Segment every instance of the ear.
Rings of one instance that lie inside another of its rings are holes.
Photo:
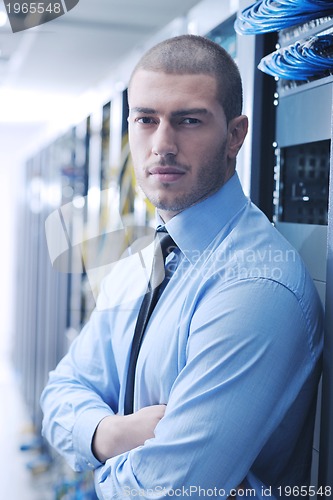
[[[227,153],[229,159],[235,159],[244,141],[247,134],[248,128],[248,119],[246,115],[242,115],[236,117],[229,122],[228,129],[228,146]]]

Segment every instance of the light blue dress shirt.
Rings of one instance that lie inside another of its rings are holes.
[[[322,346],[322,310],[315,288],[299,256],[259,210],[244,196],[236,173],[216,194],[174,216],[165,226],[180,249],[170,256],[171,277],[151,317],[138,358],[135,384],[134,409],[157,404],[167,404],[165,416],[156,427],[155,436],[142,446],[115,457],[102,464],[92,455],[91,444],[96,426],[103,417],[122,411],[130,348],[138,312],[149,274],[149,248],[117,263],[104,281],[96,309],[65,357],[51,374],[42,396],[44,416],[43,433],[75,470],[95,469],[95,486],[100,499],[161,498],[168,496],[200,498],[204,496],[226,498],[241,481],[251,498],[284,498],[283,487],[308,484],[311,455],[314,412]]]

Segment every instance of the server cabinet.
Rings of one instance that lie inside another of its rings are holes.
[[[275,110],[274,122],[276,129],[274,140],[275,160],[273,164],[269,161],[267,167],[274,176],[275,187],[273,195],[273,221],[282,234],[294,245],[305,261],[313,278],[326,311],[323,384],[319,391],[313,453],[313,463],[311,485],[319,485],[318,496],[323,497],[332,490],[333,453],[332,442],[332,397],[333,373],[330,361],[332,354],[332,272],[330,264],[330,253],[332,245],[331,216],[328,207],[330,199],[329,180],[332,172],[331,149],[332,134],[331,130],[332,110],[332,75],[333,19],[331,12],[332,5],[321,1],[301,2],[295,1],[275,2],[270,0],[254,3],[247,0],[241,0],[242,11],[237,15],[236,31],[248,35],[245,42],[257,48],[254,38],[263,40],[273,32],[278,33],[277,44],[272,51],[264,51],[264,56],[259,62],[259,69],[275,77],[275,88],[272,100]],[[262,91],[260,87],[256,89],[253,84],[253,95]],[[249,82],[256,82],[254,76]],[[251,170],[251,189],[253,176]],[[263,141],[265,135],[259,135]],[[266,187],[261,184],[261,191]]]
[[[325,491],[333,487],[332,408],[332,388],[333,374],[331,365],[333,325],[331,314],[332,304],[332,269],[327,265],[330,261],[327,254],[328,234],[332,237],[328,212],[329,198],[329,182],[332,170],[331,151],[332,131],[331,127],[332,111],[333,77],[325,77],[306,82],[278,83],[277,87],[276,138],[276,152],[274,204],[275,208],[274,220],[277,228],[294,246],[302,256],[313,278],[325,309],[325,335],[323,377],[319,392],[313,450],[313,460],[311,484],[319,487],[323,494],[321,498],[326,497]]]

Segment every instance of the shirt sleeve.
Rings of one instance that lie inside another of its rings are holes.
[[[240,281],[220,290],[205,294],[196,307],[189,330],[186,364],[174,383],[164,418],[157,425],[154,438],[146,441],[144,445],[109,460],[95,472],[96,490],[100,498],[115,499],[136,496],[143,498],[161,498],[168,496],[198,497],[200,489],[207,497],[213,490],[226,499],[230,491],[243,481],[269,437],[279,425],[302,389],[311,378],[320,352],[318,341],[320,325],[306,314],[294,294],[284,286],[271,280],[258,278]],[[306,414],[308,402],[304,401],[303,410]]]
[[[55,370],[50,373],[48,384],[41,395],[41,404],[44,415],[42,433],[50,443],[66,460],[73,469],[79,471],[96,468],[101,465],[91,452],[91,446],[93,435],[98,424],[103,418],[117,412],[119,383],[111,346],[108,317],[108,312],[94,311],[89,322],[72,344],[67,355],[63,358]]]

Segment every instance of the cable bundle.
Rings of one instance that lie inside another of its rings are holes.
[[[263,33],[280,30],[290,26],[303,23],[321,17],[325,17],[333,14],[333,1],[327,0],[259,0],[242,11],[238,16],[235,22],[235,30],[240,34],[245,34],[250,35]]]
[[[305,41],[296,43],[287,47],[280,49],[265,57],[261,61],[258,66],[259,69],[267,74],[289,80],[307,80],[312,77],[323,75],[325,72],[333,71],[333,34],[325,34],[312,37]]]

